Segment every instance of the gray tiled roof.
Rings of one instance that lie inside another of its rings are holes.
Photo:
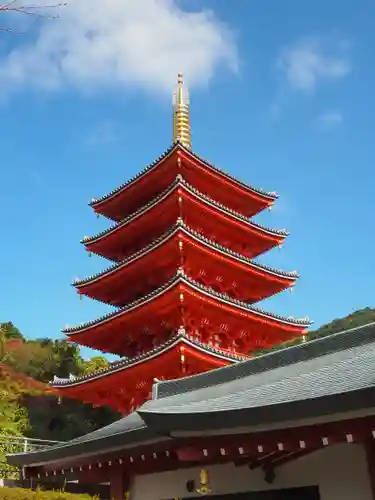
[[[276,368],[287,367],[304,361],[313,360],[317,361],[319,357],[333,353],[337,354],[341,351],[350,350],[354,348],[367,345],[369,349],[375,348],[375,322],[303,343],[268,353],[241,363],[201,374],[181,379],[161,382],[158,385],[158,399],[204,388],[214,386],[235,380],[272,371]]]
[[[150,439],[155,439],[160,431],[207,429],[235,427],[239,425],[250,425],[324,415],[361,408],[375,408],[375,322],[368,325],[272,353],[193,377],[157,384],[157,398],[146,403],[135,413],[107,427],[68,443],[33,453],[12,455],[9,461],[14,464],[32,465],[65,459],[82,454],[101,455],[114,448],[139,445]]]
[[[159,399],[147,402],[140,410],[140,415],[150,424],[161,425],[164,416],[164,425],[180,427],[185,425],[185,420],[194,427],[194,417],[197,426],[201,427],[207,424],[212,428],[213,414],[224,412],[241,413],[246,414],[246,422],[250,423],[251,411],[258,417],[260,411],[270,421],[281,418],[283,405],[302,404],[315,403],[321,412],[325,411],[321,403],[330,396],[338,398],[345,393],[346,400],[359,391],[375,388],[375,323],[263,356],[234,366],[178,381],[160,384],[158,389]],[[366,401],[372,406],[375,402],[375,390],[374,396]],[[219,418],[218,425],[223,426]]]
[[[56,462],[71,457],[79,458],[79,456],[96,456],[109,451],[154,439],[160,439],[160,436],[145,424],[141,417],[135,412],[103,428],[68,442],[40,450],[31,452],[14,454],[8,456],[9,463],[17,465],[28,466],[35,466],[49,462]]]

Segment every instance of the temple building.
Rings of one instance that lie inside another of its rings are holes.
[[[155,383],[152,398],[131,414],[104,428],[70,442],[38,451],[9,456],[9,461],[24,468],[25,475],[37,481],[50,480],[78,480],[83,483],[110,482],[110,498],[116,500],[170,500],[208,496],[216,500],[375,500],[375,323],[347,331],[186,378]]]
[[[161,381],[194,375],[249,359],[254,351],[303,336],[310,323],[307,318],[282,317],[259,308],[258,302],[287,289],[292,289],[298,278],[297,273],[278,270],[260,264],[255,258],[283,243],[287,235],[285,230],[265,228],[251,219],[277,200],[277,194],[262,191],[237,180],[192,152],[189,94],[180,74],[173,98],[173,144],[165,153],[133,179],[90,204],[95,213],[110,220],[110,227],[97,235],[84,238],[82,242],[89,254],[93,253],[108,260],[111,264],[101,273],[73,282],[78,294],[97,300],[114,307],[114,311],[100,318],[78,326],[65,328],[64,332],[72,342],[121,356],[121,361],[111,364],[109,368],[86,376],[53,380],[53,387],[63,397],[75,398],[98,406],[107,405],[125,414],[132,412],[152,397],[152,387],[155,380]]]
[[[95,212],[113,221],[112,227],[100,234],[83,240],[86,249],[112,261],[109,269],[74,283],[78,293],[114,306],[116,311],[92,322],[64,330],[71,341],[125,357],[108,369],[87,376],[54,381],[53,387],[62,395],[101,405],[105,403],[125,413],[122,419],[106,427],[72,441],[33,452],[9,455],[9,463],[22,467],[24,476],[37,482],[45,480],[110,483],[110,500],[173,500],[208,496],[213,500],[375,500],[375,323],[252,358],[253,351],[305,335],[309,320],[280,317],[259,308],[255,303],[295,285],[297,275],[262,266],[253,259],[283,242],[287,232],[261,227],[250,218],[274,203],[277,197],[237,181],[192,152],[188,95],[180,76],[174,98],[174,143],[166,153],[134,179],[91,204]]]

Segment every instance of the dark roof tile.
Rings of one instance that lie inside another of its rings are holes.
[[[370,324],[347,330],[328,336],[259,356],[232,366],[222,368],[195,376],[177,380],[161,382],[158,385],[158,398],[162,398],[197,390],[206,387],[210,387],[225,383],[253,375],[260,374],[273,370],[277,367],[285,367],[300,362],[318,358],[325,355],[353,348],[357,346],[372,344],[375,342],[375,322]]]

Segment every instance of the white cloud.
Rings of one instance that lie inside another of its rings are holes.
[[[324,113],[317,118],[317,123],[319,127],[325,130],[331,130],[342,124],[343,120],[343,116],[341,112],[339,111],[329,111]]]
[[[176,0],[70,0],[67,6],[59,10],[59,19],[43,23],[36,37],[31,41],[21,45],[0,60],[0,84],[4,90],[31,87],[47,90],[54,90],[66,86],[74,86],[86,91],[91,91],[101,87],[129,85],[170,92],[178,71],[184,72],[189,85],[198,85],[207,83],[219,65],[224,64],[235,71],[237,67],[236,49],[230,30],[216,19],[213,13],[208,11],[186,12],[177,6]],[[47,5],[51,4],[50,0],[41,0]]]
[[[336,80],[345,77],[351,70],[351,66],[349,61],[346,56],[345,51],[347,44],[341,42],[312,38],[301,40],[294,45],[286,48],[282,50],[277,62],[277,66],[285,75],[289,84],[296,89],[304,91],[313,91],[319,82],[326,80]]]

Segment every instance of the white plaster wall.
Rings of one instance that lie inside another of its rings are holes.
[[[277,471],[276,478],[272,486],[265,483],[260,470],[251,471],[246,467],[236,467],[231,464],[219,465],[208,468],[212,494],[219,494],[305,486],[319,485],[321,500],[373,500],[370,485],[364,447],[356,444],[342,444],[328,447],[280,467]],[[187,480],[192,479],[199,481],[199,469],[194,468],[170,472],[140,476],[135,477],[131,492],[130,500],[154,500],[171,499],[178,497],[198,496],[196,493],[189,494],[186,490],[185,485]]]

